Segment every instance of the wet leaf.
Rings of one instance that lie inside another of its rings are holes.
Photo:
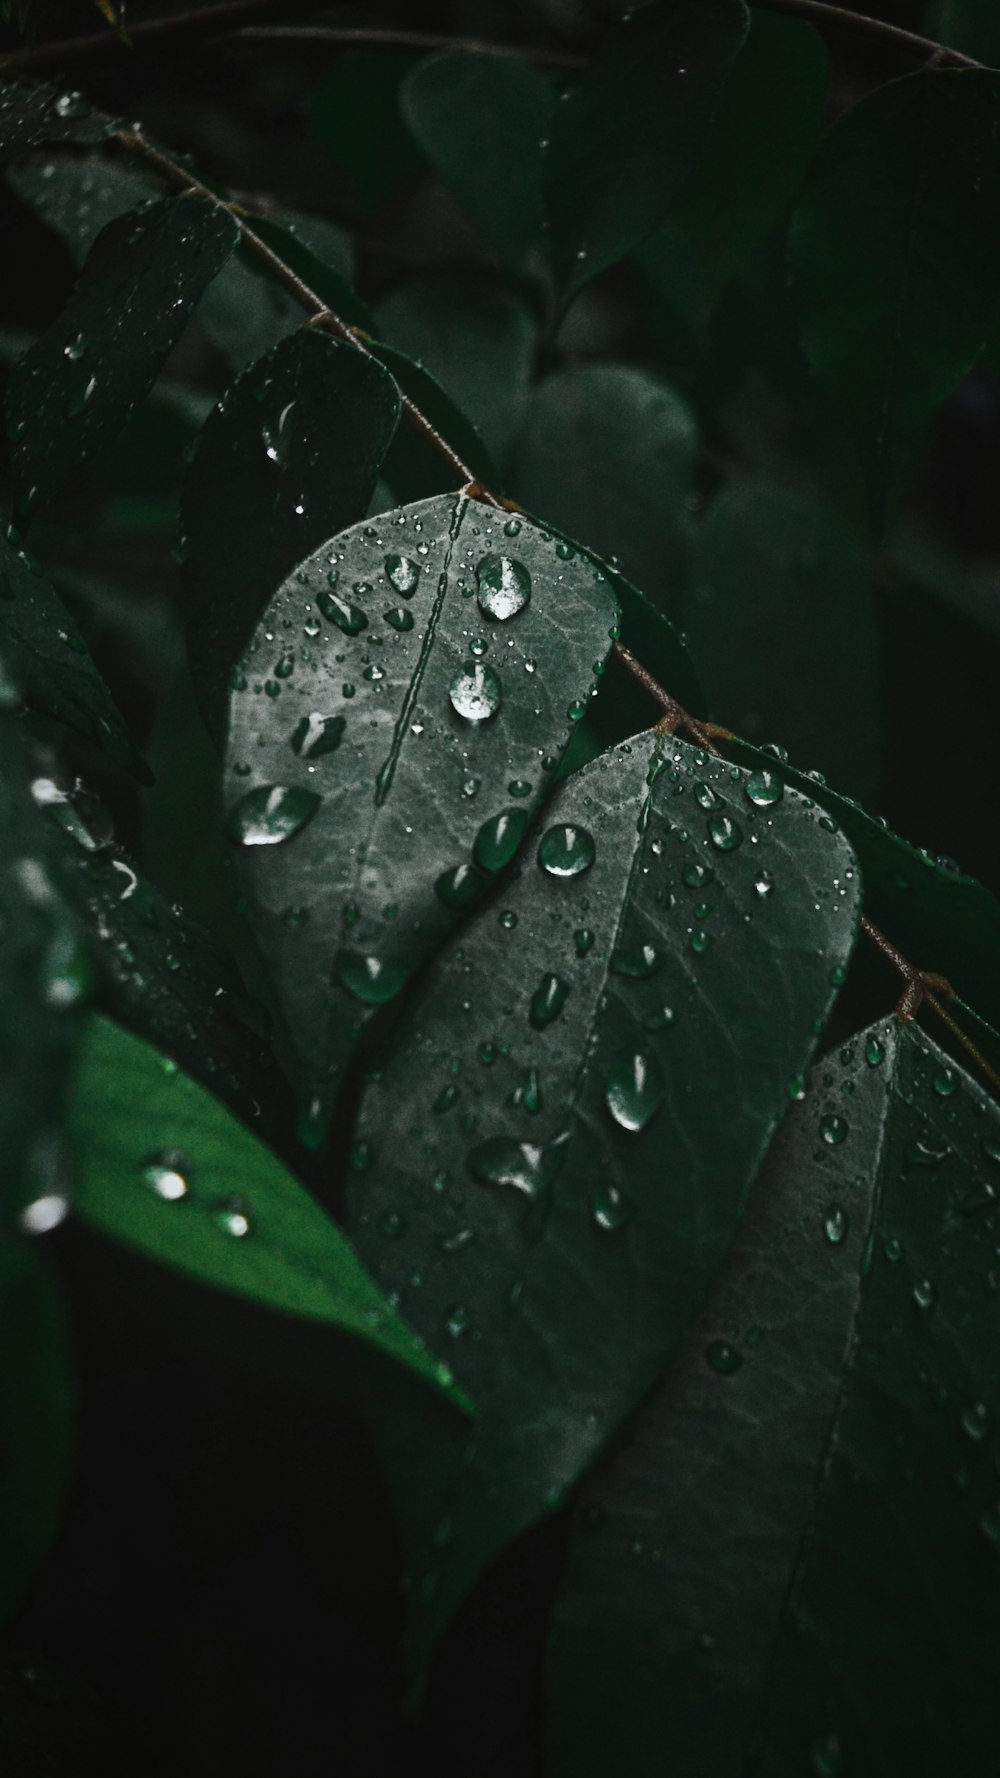
[[[460,477],[457,460],[484,486],[497,490],[500,480],[491,456],[473,424],[429,371],[393,345],[373,339],[366,342],[370,351],[392,376],[402,396],[410,399],[457,455],[456,465],[449,463],[408,417],[397,428],[386,455],[383,474],[398,503],[407,504],[453,489]]]
[[[139,768],[138,757],[122,718],[92,658],[76,622],[44,574],[36,558],[25,548],[11,525],[0,532],[0,649],[30,708],[66,724],[99,742],[110,758],[131,768]]]
[[[336,1326],[376,1347],[457,1400],[448,1374],[384,1300],[342,1234],[286,1168],[220,1104],[158,1051],[97,1015],[91,1021],[76,1082],[69,1126],[78,1180],[74,1210],[92,1226],[165,1265],[268,1308]]]
[[[423,364],[476,428],[501,470],[505,467],[510,444],[522,420],[527,404],[538,330],[526,302],[512,287],[491,277],[451,274],[408,279],[377,304],[377,328],[389,343]]]
[[[553,114],[542,179],[556,279],[564,302],[644,239],[661,221],[704,136],[730,66],[746,35],[750,18],[743,0],[656,0],[625,17],[604,42],[578,86]]]
[[[301,1091],[327,1106],[334,1080],[373,1009],[391,999],[466,910],[470,899],[513,859],[575,722],[583,717],[595,670],[606,657],[618,610],[605,575],[530,522],[453,494],[400,510],[333,538],[300,566],[271,602],[244,661],[231,704],[225,797],[237,864],[255,931],[267,962]]]
[[[60,93],[45,87],[29,87],[0,81],[0,156],[6,156],[52,142],[98,143],[114,135],[119,127],[117,121],[95,110],[81,92],[69,91]]]
[[[414,137],[468,219],[506,265],[517,268],[529,248],[538,244],[542,228],[540,175],[544,140],[556,97],[550,80],[526,63],[500,54],[447,51],[419,61],[404,80],[400,94],[401,111]]]
[[[881,525],[891,493],[911,466],[929,417],[981,355],[994,320],[1000,286],[1000,244],[988,221],[1000,199],[1000,76],[989,71],[937,70],[905,77],[875,91],[841,117],[814,161],[792,222],[790,264],[807,356],[833,412],[852,424],[869,478],[873,519]]]
[[[551,521],[607,559],[613,559],[657,606],[673,616],[680,612],[679,594],[692,539],[692,505],[699,444],[697,423],[688,405],[661,379],[637,367],[621,364],[599,364],[559,370],[536,386],[514,453],[509,479],[512,492],[529,509],[546,514]]]
[[[181,547],[192,669],[205,716],[217,732],[222,718],[224,688],[266,602],[292,568],[326,538],[350,524],[367,510],[380,464],[396,425],[400,406],[393,382],[370,357],[304,327],[242,373],[207,421],[186,481],[181,510]]]
[[[97,235],[107,224],[159,195],[158,185],[131,166],[110,161],[97,153],[72,159],[61,155],[48,159],[34,158],[12,165],[6,172],[6,180],[18,196],[34,210],[66,242],[76,265],[82,266]]]
[[[477,1401],[476,1435],[430,1444],[407,1418],[378,1424],[400,1515],[411,1586],[411,1654],[418,1671],[470,1583],[512,1537],[557,1504],[655,1379],[697,1312],[734,1235],[750,1184],[821,1030],[854,940],[860,889],[849,847],[793,792],[771,800],[771,786],[674,740],[640,735],[566,780],[546,810],[518,873],[441,955],[420,1003],[403,1017],[362,1099],[357,1132],[364,1165],[348,1193],[349,1228],[368,1265]]]
[[[308,312],[248,247],[240,247],[208,291],[199,308],[198,318],[234,371],[241,371],[304,325]],[[305,284],[348,324],[368,328],[372,323],[367,307],[349,282],[353,258],[345,231],[319,217],[278,207],[272,216],[251,212],[246,219],[250,228],[298,274]]]
[[[679,1361],[647,1402],[621,1448],[585,1485],[577,1510],[549,1660],[549,1764],[552,1774],[605,1771],[610,1754],[638,1778],[682,1762],[685,1771],[787,1774],[882,1770],[885,1748],[913,1774],[974,1773],[990,1760],[996,1729],[989,1661],[1000,1627],[996,1574],[997,1331],[990,1279],[1000,1154],[1000,1112],[922,1031],[890,1021],[870,1028],[816,1067],[767,1159],[731,1258]]]
[[[115,436],[136,404],[145,396],[208,283],[224,265],[236,242],[236,224],[226,210],[181,196],[157,202],[137,216],[120,218],[101,231],[63,313],[13,369],[6,400],[18,502],[28,510],[46,502],[81,464]]]

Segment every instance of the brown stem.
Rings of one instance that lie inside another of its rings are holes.
[[[860,924],[863,932],[903,978],[903,992],[896,1008],[896,1016],[908,1023],[926,1003],[996,1090],[1000,1092],[1000,1076],[978,1047],[942,1004],[939,996],[954,998],[954,990],[946,978],[913,965],[905,956],[867,916],[862,914]]]
[[[656,732],[664,735],[685,732],[705,751],[718,756],[719,750],[714,744],[714,738],[731,738],[729,731],[710,723],[701,723],[692,717],[620,640],[613,643],[613,652],[633,678],[661,708],[662,716],[656,727]]]
[[[825,26],[872,38],[909,55],[924,59],[930,57],[962,67],[977,68],[984,65],[955,49],[898,26],[822,0],[749,0],[752,6],[806,19],[820,26]]]

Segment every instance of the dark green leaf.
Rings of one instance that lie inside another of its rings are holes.
[[[504,263],[517,268],[529,248],[538,244],[542,229],[541,174],[543,142],[556,99],[550,80],[526,63],[501,54],[445,52],[420,61],[405,79],[400,92],[401,110],[413,135],[467,217]]]
[[[477,1434],[424,1447],[418,1474],[411,1461],[421,1431],[405,1419],[381,1425],[410,1567],[413,1651],[420,1664],[475,1576],[511,1537],[556,1504],[651,1384],[699,1307],[734,1234],[751,1181],[830,1009],[854,941],[860,891],[848,845],[801,797],[673,740],[643,734],[561,784],[518,875],[441,956],[422,999],[401,1022],[363,1098],[358,1127],[364,1171],[349,1194],[350,1229],[368,1264],[477,1401]]]
[[[161,1263],[271,1309],[338,1326],[384,1351],[439,1388],[452,1393],[451,1377],[385,1302],[341,1233],[287,1169],[219,1103],[155,1049],[101,1017],[92,1018],[74,1091],[70,1128],[78,1179],[74,1208],[88,1223]]]
[[[990,1667],[1000,1627],[995,1551],[1000,1533],[991,1449],[1000,1401],[994,1260],[1000,1112],[973,1081],[917,1029],[891,1023],[871,1028],[813,1072],[805,1099],[773,1147],[726,1274],[680,1361],[645,1407],[625,1447],[584,1490],[557,1613],[550,1669],[551,1772],[604,1772],[610,1754],[638,1777],[674,1766],[706,1773],[885,1772],[888,1746],[894,1768],[918,1775],[976,1774],[990,1765],[997,1726]]]
[[[600,364],[556,371],[537,387],[513,455],[509,487],[518,500],[612,561],[663,610],[675,616],[692,535],[691,510],[698,450],[697,422],[683,399],[650,372],[624,364]]]
[[[256,214],[248,218],[248,226],[333,312],[350,325],[371,331],[372,321],[368,307],[349,282],[347,275],[350,254],[343,232],[319,218],[298,218],[280,211],[276,217]]]
[[[501,469],[505,466],[510,444],[522,420],[528,396],[537,336],[536,324],[524,300],[510,287],[492,278],[453,274],[409,279],[380,302],[376,309],[377,328],[389,343],[422,363],[470,419]]]
[[[5,177],[17,195],[35,210],[44,222],[64,239],[77,266],[82,266],[96,237],[106,225],[158,195],[157,185],[131,166],[109,161],[97,154],[71,159],[59,155],[49,159],[35,158],[10,166]]]
[[[124,723],[101,676],[93,662],[77,624],[41,570],[38,560],[22,545],[13,526],[0,533],[0,649],[30,708],[65,723],[99,742],[110,757],[121,764],[136,767],[138,758]]]
[[[663,220],[670,202],[703,139],[727,72],[745,37],[750,17],[742,0],[655,0],[625,17],[607,39],[577,88],[553,115],[543,174],[543,185],[557,282],[565,302],[602,270],[620,260]]]
[[[44,1256],[25,1239],[11,1240],[0,1234],[0,1311],[4,1336],[0,1348],[0,1577],[0,1624],[5,1624],[20,1603],[58,1530],[69,1463],[74,1400],[66,1316],[57,1286]]]
[[[207,421],[186,481],[182,505],[183,579],[189,617],[189,644],[196,687],[210,725],[217,729],[222,715],[222,692],[265,603],[295,564],[316,549],[321,540],[349,525],[367,509],[380,464],[396,425],[400,406],[394,383],[369,356],[304,327],[241,375]]]
[[[930,37],[975,58],[995,66],[1000,65],[1000,18],[993,0],[927,0],[925,27]]]
[[[344,55],[313,91],[307,110],[309,128],[337,168],[346,178],[360,209],[367,211],[374,209],[421,166],[420,156],[403,122],[398,103],[400,85],[413,64],[413,57],[380,47]]]
[[[835,776],[865,801],[877,800],[880,788],[879,639],[871,575],[866,552],[839,518],[810,497],[764,481],[732,483],[712,505],[695,546],[683,622],[704,685],[711,717],[755,743],[777,740],[818,769]]]
[[[798,20],[754,12],[748,37],[732,65],[701,148],[668,209],[668,221],[639,250],[639,262],[658,300],[697,326],[709,318],[733,273],[755,246],[783,221],[822,134],[829,68],[823,44],[811,26]]]
[[[237,237],[236,222],[223,208],[181,196],[158,202],[136,216],[119,218],[103,230],[90,253],[79,282],[57,322],[45,332],[11,374],[7,402],[15,477],[21,504],[29,509],[45,502],[78,467],[116,434],[138,401],[145,396],[205,288],[229,258]]]
[[[373,1009],[398,995],[408,977],[457,921],[478,889],[512,860],[609,648],[618,608],[603,573],[529,522],[452,493],[388,515],[334,538],[300,566],[269,605],[242,667],[230,711],[226,798],[238,865],[259,943],[267,959],[300,1089],[325,1112],[335,1078]]]
[[[114,135],[119,127],[117,121],[94,110],[82,94],[75,92],[58,93],[43,87],[26,87],[0,81],[0,155],[5,156],[51,142],[97,143]]]
[[[374,339],[366,342],[371,352],[390,373],[403,396],[411,400],[476,479],[485,486],[497,490],[499,479],[493,460],[475,428],[430,372],[393,346]],[[446,462],[438,448],[428,441],[408,417],[397,429],[386,456],[383,474],[398,503],[408,504],[454,487],[461,474],[456,464]]]
[[[896,81],[862,100],[840,119],[816,158],[796,211],[791,235],[791,273],[801,317],[804,349],[833,411],[853,425],[870,479],[873,516],[880,524],[888,498],[911,463],[929,416],[977,360],[987,340],[1000,298],[1000,238],[989,222],[1000,200],[1000,75],[983,71],[936,70]]]

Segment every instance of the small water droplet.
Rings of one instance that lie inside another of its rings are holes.
[[[603,1181],[595,1188],[592,1199],[592,1214],[594,1222],[603,1231],[613,1233],[625,1226],[635,1215],[635,1206],[622,1190],[610,1182]]]
[[[397,632],[404,633],[413,629],[415,620],[412,611],[405,607],[388,608],[383,614],[384,620]]]
[[[936,1287],[930,1279],[924,1278],[914,1285],[912,1294],[914,1302],[921,1311],[928,1311],[933,1307],[936,1301]]]
[[[56,100],[54,108],[56,113],[61,119],[70,120],[79,120],[89,117],[91,113],[91,107],[90,103],[83,94],[77,91],[71,91],[60,95]]]
[[[459,1303],[452,1306],[446,1313],[445,1330],[449,1337],[457,1339],[463,1336],[471,1325],[472,1317],[470,1311],[466,1306]]]
[[[662,1105],[666,1092],[666,1084],[656,1055],[645,1051],[625,1051],[620,1054],[610,1071],[605,1089],[605,1101],[612,1116],[621,1128],[631,1133],[637,1133],[645,1128]]]
[[[307,716],[303,716],[291,735],[291,747],[295,753],[306,758],[318,758],[334,752],[340,745],[346,725],[343,715],[327,716],[314,712]]]
[[[384,559],[384,570],[395,591],[404,598],[411,598],[418,584],[420,573],[420,566],[410,559],[396,554],[389,554]]]
[[[705,1349],[705,1358],[712,1369],[721,1376],[730,1376],[736,1373],[743,1364],[743,1356],[737,1347],[724,1340],[718,1339],[710,1342]]]
[[[703,887],[713,882],[715,874],[711,867],[704,864],[695,862],[685,866],[682,872],[682,880],[687,887],[694,889]]]
[[[956,1072],[949,1068],[943,1068],[935,1074],[933,1084],[935,1093],[943,1097],[950,1097],[958,1090],[959,1078]]]
[[[648,979],[662,968],[665,961],[664,956],[653,943],[646,943],[638,946],[617,948],[612,954],[609,967],[613,973],[637,979]]]
[[[527,569],[519,562],[509,557],[491,554],[483,558],[477,565],[476,574],[479,607],[485,616],[495,621],[504,622],[516,616],[529,604],[531,594],[531,580]]]
[[[960,1418],[961,1429],[972,1442],[977,1444],[982,1443],[992,1429],[992,1417],[985,1402],[978,1401],[965,1409]]]
[[[164,1201],[177,1201],[188,1195],[190,1166],[182,1154],[175,1150],[165,1150],[150,1157],[142,1163],[142,1178],[145,1185]]]
[[[284,842],[302,829],[314,815],[322,799],[312,791],[296,786],[264,785],[248,792],[235,806],[230,813],[227,826],[230,837],[243,846],[271,845]]]
[[[873,1036],[866,1041],[865,1054],[865,1059],[868,1066],[877,1067],[882,1063],[885,1057],[885,1047],[881,1041]]]
[[[849,1126],[846,1119],[836,1114],[826,1114],[820,1120],[819,1127],[820,1135],[825,1143],[832,1146],[838,1145],[845,1140],[849,1132]]]
[[[334,593],[324,589],[317,594],[317,604],[324,617],[349,636],[355,636],[368,627],[368,618],[364,611]]]
[[[448,908],[461,909],[470,905],[480,892],[485,880],[475,866],[469,863],[465,863],[441,873],[435,881],[435,893]]]
[[[391,1000],[400,992],[406,981],[406,972],[401,966],[373,955],[365,955],[359,952],[341,951],[338,956],[336,967],[337,980],[359,1000],[368,1005],[381,1005]]]
[[[775,881],[773,874],[766,870],[762,870],[757,873],[754,882],[755,893],[762,898],[769,896],[774,889]]]
[[[720,805],[721,799],[714,789],[706,783],[700,782],[695,785],[694,792],[695,799],[701,808],[707,811],[717,809]]]
[[[760,769],[750,774],[745,786],[745,792],[749,801],[758,806],[769,806],[780,801],[784,793],[784,786],[777,774],[767,769]]]
[[[483,870],[492,873],[498,872],[511,862],[516,853],[528,825],[528,815],[523,809],[508,809],[487,821],[479,828],[474,844],[473,851],[476,862]]]
[[[481,1143],[467,1155],[466,1163],[475,1178],[482,1184],[510,1186],[524,1195],[533,1205],[534,1213],[529,1224],[529,1233],[539,1232],[547,1213],[552,1188],[565,1158],[568,1139],[564,1134],[548,1145],[522,1143],[508,1137],[498,1136]]]
[[[595,935],[593,931],[587,928],[581,928],[574,931],[573,935],[575,948],[578,956],[583,957],[591,950],[595,941]]]
[[[719,813],[710,817],[708,824],[709,835],[712,842],[719,850],[728,851],[737,849],[742,843],[743,833],[737,822],[725,814]]]
[[[77,332],[70,336],[63,348],[63,354],[70,362],[78,362],[90,351],[90,343],[86,335],[82,332]]]
[[[531,1000],[529,1015],[531,1024],[537,1029],[544,1029],[556,1019],[562,1011],[570,992],[570,985],[554,973],[547,973],[542,976]]]
[[[596,857],[596,848],[592,835],[584,828],[572,822],[548,828],[539,845],[538,862],[549,875],[559,878],[565,878],[580,875],[591,867]]]
[[[840,1245],[846,1237],[849,1227],[849,1219],[848,1214],[844,1208],[835,1204],[829,1206],[824,1216],[823,1227],[826,1240],[832,1245]]]
[[[477,723],[488,720],[496,715],[502,704],[502,689],[500,679],[492,668],[480,661],[470,660],[452,680],[449,689],[449,697],[452,707],[459,716],[470,722]]]

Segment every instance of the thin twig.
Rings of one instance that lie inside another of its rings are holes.
[[[621,641],[616,640],[613,645],[614,654],[630,674],[662,711],[661,719],[656,725],[656,731],[664,735],[685,732],[705,751],[718,756],[719,750],[714,744],[714,738],[731,738],[730,732],[710,723],[703,723],[693,718]]]
[[[327,49],[335,51],[351,47],[389,48],[430,52],[440,50],[501,57],[569,71],[581,71],[590,59],[581,54],[533,45],[503,43],[433,32],[361,27],[314,26],[267,26],[246,28],[234,34],[233,44],[270,44],[285,48]]]
[[[954,998],[955,992],[949,981],[940,975],[923,970],[912,964],[898,948],[866,915],[862,914],[860,924],[865,935],[900,974],[904,982],[903,992],[896,1008],[896,1016],[907,1022],[911,1021],[924,1004],[931,1009],[998,1092],[1000,1092],[1000,1076],[978,1047],[941,1003],[941,997]]]
[[[752,6],[809,20],[819,26],[826,26],[877,40],[903,53],[922,59],[930,58],[967,68],[980,68],[982,63],[946,45],[885,21],[821,0],[749,0]]]
[[[294,10],[302,15],[329,6],[329,0],[296,0],[292,9],[287,0],[218,0],[218,3],[134,23],[129,30],[130,47],[115,33],[105,30],[22,49],[0,58],[0,72],[4,75],[40,75],[71,66],[110,64],[138,51],[169,50],[180,45],[187,46]]]

